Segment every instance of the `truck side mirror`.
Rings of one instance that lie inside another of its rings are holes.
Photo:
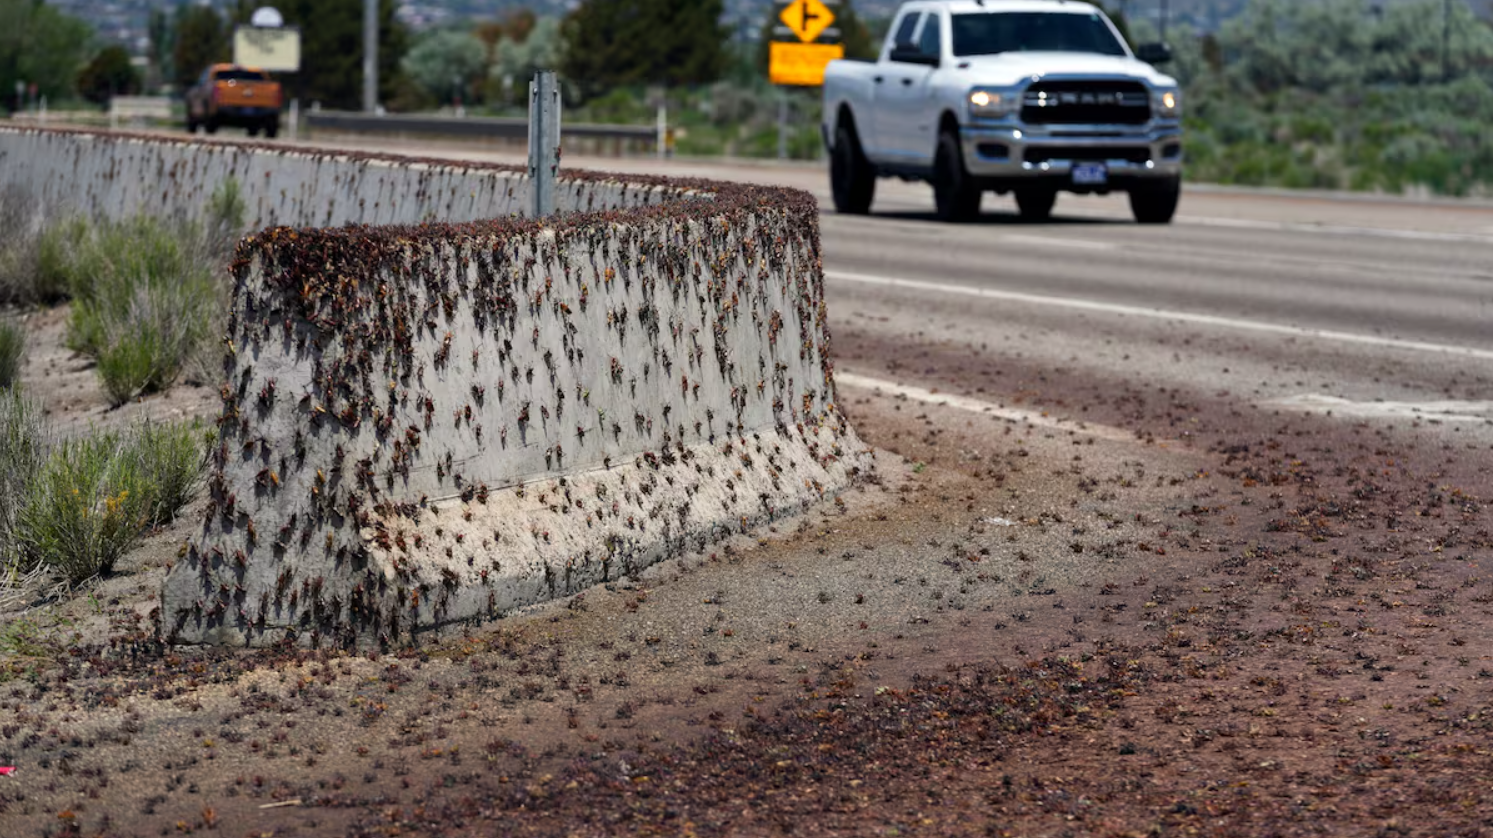
[[[1153,65],[1166,63],[1172,60],[1173,55],[1170,46],[1163,42],[1153,42],[1139,45],[1136,51],[1137,58],[1142,61]]]

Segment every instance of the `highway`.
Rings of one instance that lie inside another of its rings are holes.
[[[1026,226],[1007,213],[988,213],[980,224],[957,228],[932,223],[923,207],[864,218],[823,216],[825,265],[843,370],[958,391],[989,387],[1003,371],[1007,382],[1045,376],[1047,394],[1062,394],[1064,378],[1097,386],[1139,381],[1276,407],[1331,409],[1339,416],[1425,415],[1484,426],[1493,412],[1493,210],[1254,196],[1202,194],[1190,197],[1177,224],[1162,228],[1136,226],[1123,219],[1121,202],[1103,199],[1060,201],[1060,217],[1052,223]],[[1447,219],[1441,229],[1402,229],[1415,224],[1421,211]],[[919,357],[943,359],[938,363],[908,363]]]
[[[1191,187],[1172,226],[1135,226],[1123,197],[1060,198],[1051,223],[1021,224],[1009,199],[988,198],[978,224],[937,224],[926,186],[884,182],[869,218],[834,214],[822,166],[567,158],[567,166],[789,185],[817,195],[839,405],[876,460],[851,489],[790,516],[671,557],[607,585],[434,639],[429,654],[157,649],[144,630],[161,569],[129,564],[112,581],[139,609],[119,619],[108,588],[75,602],[67,669],[22,669],[0,758],[15,766],[26,793],[0,791],[0,834],[161,833],[249,822],[263,835],[505,834],[896,835],[1283,835],[1473,834],[1493,822],[1493,756],[1487,747],[1493,635],[1493,203]],[[333,147],[520,163],[521,153],[373,140]],[[176,557],[184,528],[152,535],[154,562]],[[72,634],[109,620],[109,645]],[[216,410],[217,390],[202,386],[202,411]]]
[[[822,166],[599,158],[570,161],[580,167],[779,184],[811,191],[825,208],[821,226],[837,362],[844,384],[882,382],[973,397],[984,393],[1003,406],[1017,394],[1041,410],[1083,413],[1138,382],[1271,409],[1311,410],[1341,418],[1413,419],[1451,423],[1481,439],[1493,439],[1493,204],[1469,201],[1189,187],[1174,224],[1158,228],[1134,225],[1124,198],[1061,196],[1050,223],[1021,223],[1009,198],[987,195],[979,223],[954,227],[933,220],[929,190],[923,185],[881,180],[870,217],[835,215]],[[385,150],[517,163],[519,154],[379,143]]]

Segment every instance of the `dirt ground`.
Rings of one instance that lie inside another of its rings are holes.
[[[1277,414],[1179,393],[1095,387],[1061,394],[1090,420],[1132,431],[1134,440],[1021,426],[973,413],[844,388],[840,399],[863,439],[878,449],[878,476],[804,516],[656,566],[640,576],[398,653],[164,648],[154,639],[150,609],[163,571],[195,522],[196,508],[131,556],[118,573],[66,601],[3,616],[8,643],[0,685],[0,764],[17,769],[0,780],[0,835],[927,835],[1493,835],[1493,563],[1487,450],[1471,450],[1450,432]],[[62,350],[56,312],[35,317],[25,384],[71,426],[117,421],[129,411],[193,416],[209,409],[212,392],[187,385],[123,411],[106,411],[87,367]],[[1056,399],[1015,373],[1007,397],[1041,407]]]

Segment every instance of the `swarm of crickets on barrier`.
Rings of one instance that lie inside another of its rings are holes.
[[[512,474],[466,474],[441,440],[469,433],[468,448],[523,446],[543,452],[544,472],[593,463],[611,470],[629,418],[592,405],[591,389],[609,383],[633,401],[631,432],[645,449],[611,488],[598,484],[595,499],[574,498],[564,476],[538,490],[538,506],[553,515],[583,515],[588,529],[607,521],[641,535],[655,518],[688,511],[645,506],[662,470],[690,457],[685,441],[707,441],[744,467],[765,470],[776,488],[786,467],[758,442],[753,460],[745,417],[755,402],[784,435],[796,431],[823,465],[840,455],[810,438],[810,431],[844,429],[833,403],[815,204],[803,192],[647,178],[628,189],[710,194],[619,211],[584,212],[558,219],[390,227],[272,228],[242,240],[233,266],[236,288],[225,347],[221,413],[204,526],[183,553],[200,580],[201,598],[169,618],[178,632],[191,620],[316,644],[389,643],[441,618],[463,582],[492,586],[501,567],[500,533],[453,532],[471,572],[465,579],[449,567],[422,575],[406,557],[426,546],[426,535],[400,526],[436,508],[427,495],[404,491],[415,470],[426,469],[450,496],[482,504],[499,488],[525,499]],[[255,363],[262,353],[277,353],[310,367],[310,387],[292,393],[275,376],[257,376]],[[800,361],[818,362],[823,386],[794,381],[776,354],[787,323],[797,323]],[[768,495],[740,496],[741,468],[721,477],[743,528],[777,513]],[[578,177],[571,200],[582,207],[598,204],[601,183],[616,189],[616,177]],[[572,571],[593,561],[589,553],[543,571],[551,593],[573,584]],[[450,375],[469,384],[459,402],[441,405],[425,379]],[[278,520],[253,520],[247,500],[234,495],[246,487],[277,500]],[[727,397],[687,424],[680,415],[713,380]],[[616,355],[589,359],[577,336],[603,331],[614,341]],[[762,357],[737,358],[732,339],[746,330],[766,341]],[[415,199],[430,199],[429,179],[457,167],[426,160]],[[248,583],[251,562],[277,570],[272,586]],[[319,555],[319,573],[297,571],[292,559]],[[607,535],[608,552],[626,553],[628,536]],[[539,352],[541,328],[557,330],[560,339]],[[774,284],[792,308],[785,312],[769,304]],[[392,575],[372,568],[374,552],[391,559]],[[695,305],[703,320],[669,315]],[[680,401],[656,396],[670,391],[677,371]],[[715,479],[717,466],[695,463],[693,469]],[[336,452],[324,462],[307,461],[328,446]],[[270,438],[276,427],[294,429],[291,439]],[[535,543],[549,543],[550,533],[535,527]],[[489,612],[498,610],[496,592],[488,590]]]

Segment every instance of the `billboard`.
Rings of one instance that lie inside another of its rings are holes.
[[[301,56],[301,33],[297,27],[277,27],[239,26],[234,30],[233,45],[233,62],[238,65],[258,68],[275,72],[296,72],[300,70]]]

